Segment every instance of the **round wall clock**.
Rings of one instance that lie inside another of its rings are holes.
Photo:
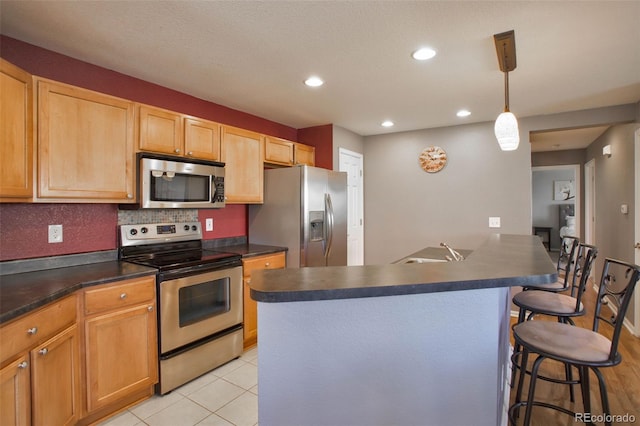
[[[430,173],[434,173],[439,171],[443,169],[447,162],[447,155],[445,151],[440,147],[436,146],[431,146],[422,151],[419,157],[419,161],[421,168],[425,171]]]

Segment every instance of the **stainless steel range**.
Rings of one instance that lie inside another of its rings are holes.
[[[242,264],[240,255],[203,249],[201,226],[199,222],[125,225],[120,226],[120,260],[153,267],[158,269],[157,279],[160,376],[157,392],[163,394],[239,356],[242,352],[243,329]]]

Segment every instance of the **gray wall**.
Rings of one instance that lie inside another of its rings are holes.
[[[473,124],[365,137],[364,163],[365,167],[365,264],[387,263],[403,257],[426,246],[437,246],[444,241],[457,248],[476,249],[492,232],[524,234],[531,234],[531,193],[530,150],[528,139],[521,142],[520,149],[510,152],[501,151],[495,138],[492,123]],[[426,173],[420,168],[418,158],[421,152],[430,145],[440,146],[447,152],[449,161],[444,169],[434,174]],[[490,216],[501,216],[501,229],[490,229],[487,222]]]
[[[361,136],[351,131],[335,125],[333,125],[333,170],[339,170],[339,148],[343,148],[355,152],[362,154],[364,153],[364,138]]]

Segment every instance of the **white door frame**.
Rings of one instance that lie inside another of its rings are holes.
[[[363,196],[364,192],[363,183],[363,155],[359,153],[342,148],[339,148],[339,171],[343,171],[348,172],[347,192],[348,194],[348,245],[347,250],[348,256],[347,265],[364,265],[364,203]],[[352,167],[355,162],[356,166]]]
[[[635,264],[640,265],[640,238],[640,129],[636,129],[635,134],[635,210],[634,208],[635,216],[635,249]],[[640,336],[640,289],[636,289],[634,300],[634,310],[632,320],[634,321],[632,329],[632,333],[636,336]]]
[[[596,222],[595,198],[596,194],[595,189],[595,165],[596,167],[595,159],[592,159],[584,165],[585,199],[584,201],[585,209],[584,219],[585,223],[585,234],[584,239],[587,244],[595,245],[596,241],[595,236]]]

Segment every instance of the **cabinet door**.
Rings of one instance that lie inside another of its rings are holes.
[[[281,269],[286,267],[286,257],[284,252],[274,254],[243,259],[243,284],[244,289],[243,296],[244,301],[243,334],[243,345],[245,349],[256,344],[258,328],[257,323],[257,302],[250,297],[250,291],[251,275],[253,271],[267,269]]]
[[[295,164],[305,164],[311,166],[315,166],[315,147],[310,146],[302,144],[296,143],[295,146]]]
[[[25,426],[30,424],[31,415],[30,380],[30,370],[28,353],[0,370],[0,424],[5,425],[10,425]]]
[[[220,161],[220,125],[214,122],[193,118],[185,118],[184,122],[185,130],[185,155],[194,158]]]
[[[132,393],[153,385],[157,383],[158,373],[157,337],[155,304],[151,302],[92,317],[85,321],[85,330],[87,407],[89,412],[93,411],[127,396]]]
[[[263,181],[264,145],[262,136],[257,133],[229,126],[222,126],[222,146],[221,150],[222,160],[225,164],[225,194],[227,203],[257,204],[263,202]]]
[[[38,197],[55,201],[66,199],[73,201],[134,202],[134,153],[133,149],[134,125],[134,108],[132,102],[83,89],[46,80],[38,80],[38,174],[39,184]]]
[[[0,58],[0,142],[0,194],[0,200],[7,201],[20,201],[20,199],[31,198],[33,193],[33,113],[32,76],[27,72]]]
[[[290,166],[294,164],[294,142],[288,141],[283,139],[266,136],[265,139],[265,162],[270,163]]]
[[[182,116],[175,112],[143,105],[139,105],[139,149],[143,151],[147,151],[177,155],[182,155],[183,139]]]
[[[31,351],[32,375],[32,413],[34,425],[68,425],[75,424],[79,418],[80,410],[80,381],[79,374],[80,368],[78,334],[77,326],[73,325]]]

